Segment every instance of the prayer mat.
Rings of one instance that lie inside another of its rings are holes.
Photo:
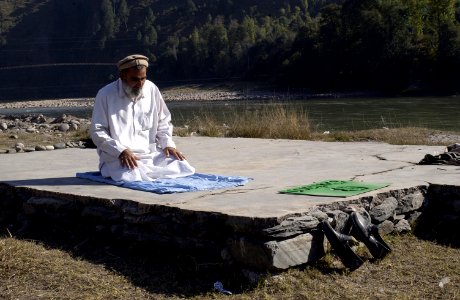
[[[363,193],[382,188],[391,185],[388,183],[377,183],[361,182],[353,181],[331,180],[327,180],[307,185],[281,190],[280,193],[296,194],[301,195],[325,196],[336,197],[347,197],[352,196]]]
[[[76,177],[113,185],[121,187],[161,194],[165,194],[187,192],[212,190],[230,188],[244,185],[252,178],[237,176],[226,176],[196,173],[190,176],[167,179],[163,178],[152,181],[136,181],[132,182],[116,181],[112,180],[111,178],[103,177],[100,172],[87,172],[83,173],[76,173]]]

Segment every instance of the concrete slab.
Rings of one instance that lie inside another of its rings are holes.
[[[421,166],[416,164],[425,154],[444,150],[439,146],[398,146],[379,143],[362,142],[358,143],[333,143],[308,141],[194,137],[186,138],[175,137],[178,147],[186,154],[189,161],[201,173],[248,176],[255,179],[245,186],[228,190],[160,195],[94,183],[86,180],[75,178],[75,172],[93,171],[97,170],[97,155],[95,149],[73,149],[2,155],[0,159],[0,181],[11,185],[28,187],[36,189],[108,199],[128,199],[147,204],[156,204],[177,207],[183,209],[209,211],[231,215],[255,218],[279,218],[285,215],[304,212],[311,206],[341,200],[343,198],[289,195],[277,193],[282,189],[328,179],[368,181],[375,182],[391,182],[390,186],[379,191],[407,188],[428,183],[451,184],[455,185],[460,183],[460,166]],[[367,196],[364,194],[346,199]]]
[[[160,195],[96,183],[75,177],[75,172],[96,171],[98,160],[95,149],[71,149],[15,154],[5,154],[0,156],[0,182],[13,187],[23,187],[38,191],[45,191],[57,195],[69,195],[106,200],[111,203],[115,200],[129,200],[146,206],[172,208],[190,212],[206,212],[225,216],[227,222],[266,222],[268,228],[278,224],[290,216],[307,214],[314,206],[334,203],[338,201],[350,201],[391,191],[432,184],[460,185],[460,166],[416,165],[426,154],[444,151],[444,146],[424,146],[392,145],[371,142],[337,143],[307,141],[230,138],[189,137],[184,138],[176,137],[175,142],[198,172],[215,174],[248,176],[255,179],[244,186],[225,190]],[[349,198],[321,197],[281,194],[278,190],[328,179],[349,180],[392,183],[386,188]]]

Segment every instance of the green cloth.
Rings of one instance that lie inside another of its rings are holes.
[[[361,182],[353,181],[331,180],[327,180],[307,185],[281,190],[280,193],[296,194],[303,195],[325,196],[338,197],[346,197],[368,192],[374,190],[382,188],[391,185],[388,183],[377,183]]]

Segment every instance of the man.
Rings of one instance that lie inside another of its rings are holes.
[[[110,177],[116,181],[151,181],[157,178],[172,178],[190,175],[195,172],[194,168],[188,164],[183,154],[177,150],[172,138],[172,132],[171,115],[157,86],[147,79],[148,58],[142,55],[128,55],[117,63],[119,71],[119,79],[100,89],[96,97],[90,130],[91,137],[96,146],[100,161],[99,168],[103,177]]]

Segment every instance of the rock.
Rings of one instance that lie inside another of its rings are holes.
[[[54,147],[54,149],[64,149],[66,148],[66,144],[64,143],[58,143],[53,145]]]
[[[7,153],[10,154],[14,154],[18,152],[14,149],[7,149]]]
[[[70,120],[71,125],[72,124],[79,125],[82,124],[77,120],[74,119]]]
[[[19,138],[18,135],[14,134],[12,135],[10,135],[9,138],[14,139],[18,139]]]
[[[297,265],[315,261],[324,255],[323,238],[322,234],[313,235],[309,233],[305,233],[290,239],[279,241],[273,241],[263,242],[242,238],[229,241],[228,248],[233,258],[237,261],[249,266],[260,268],[264,268],[268,270],[284,270]]]
[[[58,130],[62,132],[67,132],[70,128],[69,124],[64,123],[60,125],[59,124]]]
[[[23,151],[26,152],[34,152],[35,150],[35,148],[27,147],[23,148]]]
[[[417,211],[414,212],[413,211],[407,219],[408,223],[412,226],[414,226],[417,222],[421,216],[422,214],[421,212]]]
[[[333,218],[331,226],[332,225],[336,231],[341,232],[342,232],[345,227],[347,223],[350,215],[340,210],[335,210],[333,211],[328,211],[327,214]]]
[[[390,220],[386,220],[384,221],[378,225],[379,233],[382,235],[387,235],[393,232],[394,230],[394,226],[393,222],[389,221]]]
[[[265,229],[263,231],[265,235],[272,237],[286,237],[298,235],[306,232],[317,227],[319,223],[318,219],[309,215],[305,215],[307,216],[291,217],[287,218],[286,220],[282,221],[280,225],[275,226],[271,228]]]
[[[420,192],[415,192],[417,193],[409,194],[402,198],[395,211],[398,214],[400,214],[419,209],[424,204],[425,200],[425,196],[424,194]]]
[[[77,128],[79,128],[77,124],[71,123],[69,126],[69,130],[71,131],[75,131],[79,129]]]
[[[44,212],[47,214],[51,214],[55,213],[59,211],[68,210],[72,209],[75,204],[65,199],[53,198],[31,197],[23,204],[23,208],[25,213],[31,215],[29,214],[34,214],[40,211]]]
[[[8,150],[4,149],[0,149],[0,154],[6,154]]]
[[[8,128],[8,127],[7,123],[2,122],[1,124],[0,122],[0,129],[3,130],[7,130]]]
[[[264,274],[259,272],[257,272],[250,270],[246,269],[242,269],[241,271],[243,275],[251,284],[255,284],[259,282],[263,278]]]
[[[19,143],[19,142],[15,144],[15,148],[17,152],[18,150],[18,152],[24,148],[25,146],[23,143]]]
[[[31,133],[35,133],[37,130],[36,131],[35,127],[28,127],[26,130],[26,132]]]
[[[403,219],[404,220],[399,220],[397,224],[395,226],[395,232],[400,233],[407,232],[411,231],[411,227],[407,220]]]
[[[396,198],[392,197],[387,197],[381,204],[374,207],[369,212],[372,219],[380,223],[386,220],[394,215],[395,210],[398,206],[398,202]]]
[[[67,147],[72,148],[77,148],[79,147],[78,143],[72,142],[67,142],[66,145]]]
[[[97,221],[104,223],[104,222],[115,221],[121,219],[122,217],[121,213],[117,212],[112,209],[101,207],[89,206],[84,208],[81,214],[84,217]]]
[[[46,151],[47,150],[45,146],[41,145],[37,145],[36,147],[35,145],[35,150],[38,151]]]
[[[320,222],[328,219],[328,217],[326,213],[317,208],[313,208],[308,214],[318,219]]]
[[[54,146],[50,145],[47,145],[45,146],[46,150],[51,151],[49,150],[54,150]]]

